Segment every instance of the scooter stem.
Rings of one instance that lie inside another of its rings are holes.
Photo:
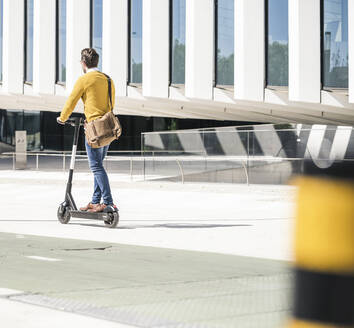
[[[72,208],[76,210],[76,205],[71,194],[72,185],[73,173],[74,172],[76,155],[79,136],[79,133],[82,120],[81,118],[74,118],[75,122],[75,127],[73,140],[73,144],[71,158],[71,159],[68,182],[67,181],[66,195],[65,199],[70,204]]]

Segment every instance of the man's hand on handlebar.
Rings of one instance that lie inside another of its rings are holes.
[[[61,121],[59,116],[58,118],[57,116],[57,123],[63,125],[65,125],[65,122]]]

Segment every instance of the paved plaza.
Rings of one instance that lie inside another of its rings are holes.
[[[283,327],[291,309],[292,276],[291,271],[291,243],[295,189],[290,186],[274,186],[205,184],[149,183],[133,181],[123,176],[111,174],[113,194],[120,209],[121,221],[116,229],[109,229],[99,222],[76,219],[63,226],[56,220],[56,210],[64,195],[66,174],[59,172],[0,171],[0,196],[5,205],[0,216],[0,304],[2,321],[9,327],[85,326],[118,327]],[[78,173],[74,178],[73,195],[80,206],[88,201],[92,186],[90,174]]]

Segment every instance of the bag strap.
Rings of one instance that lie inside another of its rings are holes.
[[[112,113],[113,111],[112,101],[111,88],[111,79],[107,74],[103,73],[102,74],[106,76],[108,83],[108,88],[109,102]]]

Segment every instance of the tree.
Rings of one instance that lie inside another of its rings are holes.
[[[172,66],[172,83],[177,84],[184,84],[185,82],[185,44],[181,43],[180,44],[178,39],[176,39],[173,48],[172,61],[173,65]]]
[[[233,85],[234,83],[234,54],[229,55],[228,57],[220,56],[220,49],[218,49],[217,73],[217,84],[220,85]]]
[[[136,63],[133,61],[132,67],[131,82],[134,83],[142,83],[142,63]]]
[[[281,86],[288,86],[288,44],[282,44],[276,41],[271,44],[268,47],[268,85]]]

